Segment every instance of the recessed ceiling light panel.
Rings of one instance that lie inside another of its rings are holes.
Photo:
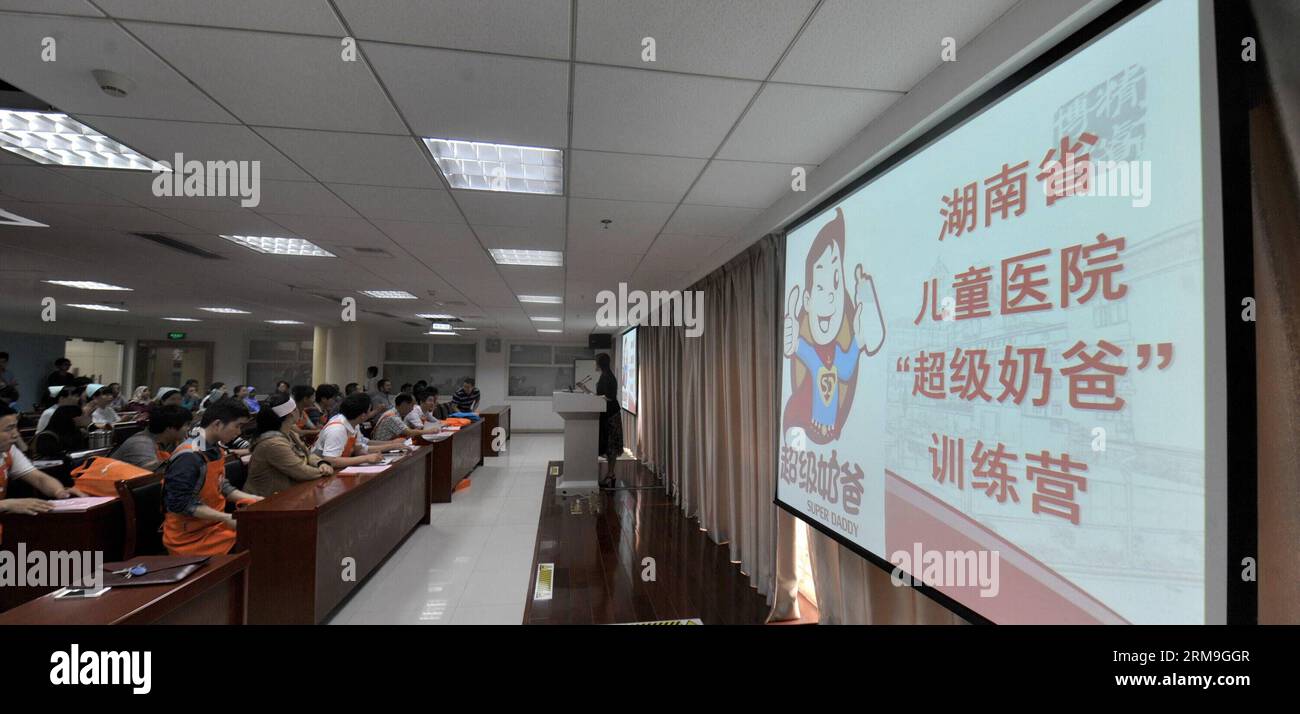
[[[130,291],[134,289],[93,281],[54,280],[44,280],[45,283],[86,290],[121,291]]]
[[[124,308],[113,306],[98,304],[68,304],[68,306],[87,310],[115,312],[127,312],[128,310]]]
[[[226,235],[221,235],[222,238],[261,253],[279,255],[319,257],[336,257],[334,254],[304,239],[298,238]]]
[[[559,267],[563,265],[563,255],[560,251],[494,248],[488,250],[497,264],[506,265],[553,267]]]
[[[167,167],[110,138],[62,113],[57,113],[0,109],[0,148],[41,164],[81,167],[153,171],[168,171]]]
[[[450,186],[459,189],[552,195],[563,194],[563,152],[559,149],[433,138],[425,138],[424,142]]]
[[[405,291],[395,290],[366,290],[359,293],[377,299],[419,299],[414,295]]]

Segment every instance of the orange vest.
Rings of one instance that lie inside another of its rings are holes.
[[[7,450],[3,459],[0,463],[0,501],[6,497],[8,478],[8,473],[12,464],[12,455]],[[0,543],[2,540],[3,526],[0,524]]]
[[[187,556],[202,556],[223,555],[229,553],[236,541],[236,532],[222,523],[187,515],[169,512],[165,514],[163,528],[163,541],[170,555]],[[204,453],[199,455],[206,461],[206,469],[199,497],[202,504],[219,512],[225,512],[227,502],[221,491],[220,482],[224,477],[225,463],[224,451],[221,457],[209,460]],[[177,453],[194,449],[193,442],[187,442],[177,449]]]
[[[342,457],[348,457],[352,456],[356,443],[356,432],[350,433],[343,449],[339,456]],[[340,426],[347,430],[346,422],[341,423],[332,421],[325,427],[334,426]],[[324,429],[321,430],[320,438],[324,438]]]

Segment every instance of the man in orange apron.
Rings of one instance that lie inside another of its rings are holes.
[[[82,497],[86,495],[74,488],[66,488],[56,479],[35,468],[16,446],[19,439],[17,412],[5,404],[0,404],[0,513],[15,513],[27,515],[36,515],[50,511],[52,507],[46,500],[35,498],[6,499],[8,483],[11,478],[20,478],[26,481],[38,492],[51,499],[64,499],[72,497]],[[0,543],[3,543],[3,533],[0,529]]]
[[[338,414],[331,418],[322,430],[313,448],[314,452],[325,460],[337,471],[353,465],[381,462],[380,452],[400,446],[404,442],[404,438],[380,442],[371,442],[361,435],[358,427],[372,412],[371,397],[363,392],[357,392],[346,397],[340,405]]]
[[[163,527],[163,541],[170,554],[188,556],[209,556],[229,553],[236,541],[234,516],[226,513],[227,499],[258,501],[262,498],[238,490],[225,479],[225,451],[219,444],[239,438],[250,416],[247,407],[236,400],[224,399],[208,406],[200,421],[201,432],[178,448],[168,461],[163,481],[164,501],[166,511]]]

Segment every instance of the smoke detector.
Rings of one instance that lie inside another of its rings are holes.
[[[92,72],[97,84],[104,93],[115,98],[124,98],[135,89],[135,82],[126,76],[113,71],[100,69]]]

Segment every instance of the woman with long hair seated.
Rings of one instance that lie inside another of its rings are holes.
[[[254,495],[269,496],[284,490],[297,482],[314,480],[334,473],[333,468],[318,455],[311,453],[298,434],[296,425],[302,413],[290,395],[278,393],[268,398],[256,417],[255,436],[252,442],[248,478],[243,490]]]

